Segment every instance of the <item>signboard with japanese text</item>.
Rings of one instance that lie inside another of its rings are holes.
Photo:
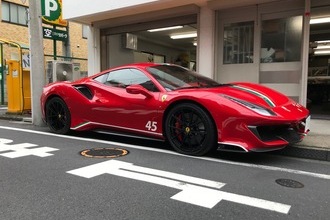
[[[67,31],[55,29],[51,28],[43,27],[43,37],[49,39],[63,41],[67,41],[68,37],[68,33]]]

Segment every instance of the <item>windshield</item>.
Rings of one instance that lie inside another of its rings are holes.
[[[178,66],[166,65],[160,65],[158,66],[154,66],[147,69],[152,76],[168,91],[180,89],[191,88],[207,88],[221,86],[219,83],[209,78],[205,77],[187,69]]]

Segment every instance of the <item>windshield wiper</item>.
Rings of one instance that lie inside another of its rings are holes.
[[[201,86],[203,85],[199,86],[192,86],[184,87],[176,88],[175,90],[189,89],[202,88],[213,88],[227,86],[230,84],[216,84],[218,85],[213,85]]]
[[[200,86],[187,86],[189,87],[184,87],[176,88],[175,90],[189,89],[200,88],[204,88]]]

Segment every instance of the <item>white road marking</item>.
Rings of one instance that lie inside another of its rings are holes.
[[[194,158],[195,159],[208,161],[233,165],[248,167],[256,168],[260,169],[276,171],[289,173],[317,178],[330,180],[330,175],[299,170],[283,168],[270,166],[246,163],[230,161],[220,159],[205,157],[196,157],[180,154],[176,152],[168,150],[159,149],[142,146],[126,144],[117,142],[108,141],[100,140],[89,138],[78,137],[63,135],[55,134],[47,132],[17,128],[10,127],[4,126],[0,126],[0,129],[12,130],[36,134],[51,136],[69,139],[82,141],[86,141],[103,144],[119,146],[120,147],[125,147],[129,148],[142,150],[174,155],[182,157]]]
[[[32,156],[45,157],[54,155],[49,153],[50,152],[59,150],[55,148],[45,147],[32,148],[30,147],[35,147],[39,145],[28,143],[14,144],[10,144],[14,141],[13,140],[0,138],[0,152],[10,151],[12,152],[0,153],[0,156],[2,156],[10,158],[16,158],[26,156]]]
[[[172,199],[187,203],[196,205],[211,209],[222,200],[225,200],[250,206],[286,214],[288,214],[291,207],[290,205],[283,204],[256,198],[220,191],[219,189],[223,187],[225,183],[218,182],[179,174],[165,171],[148,168],[134,165],[134,164],[126,162],[114,160],[107,161],[84,167],[69,171],[67,173],[86,178],[90,178],[105,174],[109,174],[118,176],[142,181],[156,184],[181,190],[182,191],[171,197]]]

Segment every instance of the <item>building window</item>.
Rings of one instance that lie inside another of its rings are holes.
[[[234,64],[249,63],[253,63],[253,59],[254,37],[254,24],[253,20],[248,22],[244,22],[225,24],[224,29],[224,39],[223,64]]]
[[[10,10],[9,3],[7,2],[2,2],[2,20],[5,21],[10,21]]]
[[[2,6],[2,21],[8,22],[21,25],[27,26],[27,15],[26,11],[28,7],[4,1],[3,0],[1,4]]]
[[[261,51],[261,63],[278,62],[285,62],[300,61],[301,57],[302,32],[303,28],[303,20],[302,16],[294,16],[294,17],[266,20],[262,21]]]
[[[88,37],[88,26],[86,25],[82,25],[82,38],[87,39]]]

